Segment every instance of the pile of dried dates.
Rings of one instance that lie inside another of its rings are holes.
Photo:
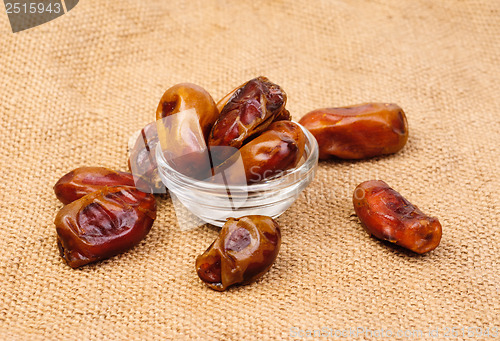
[[[63,176],[53,187],[57,198],[65,205],[56,216],[57,242],[62,258],[73,268],[111,257],[135,246],[148,234],[156,217],[156,199],[154,194],[166,192],[159,175],[154,150],[159,143],[165,156],[177,170],[190,177],[205,179],[229,167],[236,155],[243,161],[246,183],[257,183],[296,167],[304,154],[306,138],[300,126],[292,121],[286,106],[287,96],[282,88],[263,77],[257,77],[237,87],[216,103],[208,92],[196,84],[184,83],[173,86],[163,94],[156,112],[156,121],[143,128],[130,152],[128,163],[131,173],[120,172],[100,167],[80,167]],[[367,103],[348,107],[319,109],[306,114],[299,122],[312,133],[318,142],[320,158],[362,159],[399,152],[408,140],[408,126],[405,114],[398,105],[383,103]],[[201,280],[214,290],[223,291],[232,285],[250,283],[266,273],[277,258],[281,242],[281,234],[279,225],[270,217],[256,215],[228,219],[217,238],[206,251],[196,259],[196,270]],[[382,181],[367,181],[356,187],[353,197],[354,209],[366,230],[379,239],[386,240],[418,253],[424,253],[438,247],[441,237],[441,225],[437,219],[426,215]]]

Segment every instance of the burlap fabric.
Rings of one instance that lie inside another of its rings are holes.
[[[323,336],[351,330],[345,337],[378,339],[367,331],[384,330],[402,338],[429,339],[428,331],[438,329],[440,340],[454,327],[456,339],[466,339],[461,327],[500,328],[499,210],[500,52],[500,3],[496,1],[206,1],[104,1],[82,0],[75,9],[57,20],[18,34],[11,33],[6,14],[0,14],[0,137],[0,340],[190,339],[251,340],[292,338],[312,329],[323,329]],[[407,113],[411,133],[407,146],[397,155],[356,162],[321,161],[315,181],[280,219],[283,238],[281,253],[272,269],[259,282],[220,293],[206,288],[194,272],[194,260],[218,234],[218,228],[206,226],[187,232],[180,231],[169,196],[159,199],[158,219],[147,238],[130,252],[74,271],[59,258],[53,219],[61,206],[51,189],[60,176],[77,166],[94,165],[126,170],[127,142],[132,133],[153,119],[157,103],[165,89],[178,82],[189,81],[205,87],[217,99],[243,81],[264,74],[288,91],[288,107],[296,120],[314,108],[378,101],[397,102]],[[428,255],[418,256],[386,245],[366,235],[354,214],[350,195],[357,184],[368,179],[383,179],[426,212],[439,218],[443,226],[442,244]]]

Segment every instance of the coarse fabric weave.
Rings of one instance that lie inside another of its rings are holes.
[[[316,329],[317,340],[343,335],[345,339],[377,339],[376,331],[391,332],[395,339],[429,340],[429,330],[438,330],[440,340],[454,328],[456,339],[467,339],[468,327],[497,329],[500,338],[500,230],[499,226],[500,66],[500,2],[491,0],[340,1],[280,0],[101,1],[83,0],[68,14],[36,28],[13,34],[4,11],[0,15],[0,340],[189,340],[261,340],[294,339]],[[396,155],[360,161],[320,161],[316,178],[290,209],[278,219],[282,229],[282,247],[275,265],[258,282],[219,293],[208,289],[197,277],[193,262],[218,235],[218,228],[206,225],[190,231],[181,231],[169,195],[158,198],[158,217],[149,235],[137,247],[111,259],[75,270],[65,264],[57,250],[54,218],[61,206],[51,188],[62,175],[78,166],[103,166],[126,171],[128,137],[153,119],[159,99],[165,90],[178,82],[193,82],[205,87],[217,100],[239,84],[262,74],[283,87],[288,95],[288,107],[295,121],[312,109],[370,102],[395,102],[407,113],[410,130],[408,145]],[[444,233],[439,248],[421,257],[368,236],[354,214],[351,198],[357,184],[369,179],[382,179],[429,215],[439,217]]]

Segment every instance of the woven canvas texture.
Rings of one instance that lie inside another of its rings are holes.
[[[417,0],[413,1],[268,0],[112,1],[82,0],[70,13],[41,26],[13,35],[4,11],[0,16],[0,340],[111,340],[141,339],[266,340],[293,338],[299,330],[318,329],[426,330],[439,327],[441,338],[445,328],[500,328],[500,230],[499,226],[500,66],[500,1]],[[51,188],[62,175],[79,166],[103,166],[126,171],[128,137],[153,119],[158,101],[165,90],[178,82],[194,82],[206,88],[216,100],[241,83],[262,74],[282,86],[288,95],[288,107],[295,121],[312,109],[370,102],[395,102],[406,111],[410,129],[409,143],[396,155],[355,162],[321,161],[314,181],[278,220],[282,228],[282,247],[274,267],[256,283],[219,293],[208,289],[197,277],[193,262],[218,235],[218,228],[206,225],[190,231],[180,230],[169,195],[158,198],[158,217],[149,235],[135,248],[111,259],[75,270],[64,264],[57,249],[54,218],[61,206]],[[429,215],[438,217],[444,229],[440,247],[421,257],[368,237],[353,212],[352,191],[362,181],[381,178]],[[358,334],[354,339],[370,339],[370,335]]]

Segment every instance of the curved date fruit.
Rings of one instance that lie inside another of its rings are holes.
[[[136,182],[136,187],[143,192],[152,193],[165,193],[166,191],[165,187],[158,173],[158,168],[155,153],[155,149],[159,140],[158,135],[156,121],[145,126],[141,131],[133,147],[130,151],[130,156],[128,162],[129,170],[134,174]]]
[[[371,234],[380,239],[389,241],[420,254],[433,250],[439,245],[442,234],[442,228],[437,218],[427,216],[384,182],[372,180],[364,182],[357,186],[354,192],[353,199],[354,208],[366,231]]]
[[[106,186],[135,186],[134,182],[133,175],[129,173],[115,171],[104,167],[80,167],[66,174],[55,184],[54,189],[57,198],[64,204],[68,204],[88,194],[99,190]]]
[[[353,106],[337,108],[328,108],[315,110],[305,115],[299,122],[315,136],[319,146],[319,159],[326,159],[332,156],[344,159],[359,159],[395,153],[402,149],[408,140],[408,123],[404,112],[397,104],[381,103],[366,103]]]
[[[228,166],[233,163],[235,158],[241,157],[243,164],[246,177],[247,183],[254,183],[279,174],[296,166],[299,162],[304,154],[305,140],[305,135],[300,127],[295,123],[291,121],[279,121],[271,124],[267,130],[257,137],[240,148],[238,153],[235,154],[219,166],[215,168],[215,173],[220,173],[223,169],[230,184],[237,184],[240,174],[233,174]],[[236,171],[242,171],[237,168]]]
[[[219,112],[213,99],[207,91],[198,85],[190,83],[181,83],[170,87],[163,95],[156,110],[156,120],[160,120],[168,116],[190,109],[195,109],[201,129],[206,141],[213,125],[219,116]]]
[[[199,276],[210,288],[219,291],[224,291],[230,286],[236,284],[246,284],[255,280],[268,271],[277,257],[281,242],[281,236],[280,229],[277,223],[269,217],[256,215],[243,217],[238,219],[229,218],[222,228],[218,237],[207,250],[196,259],[196,269]]]
[[[219,115],[216,105],[209,93],[197,85],[189,83],[182,83],[169,88],[162,97],[158,106],[156,115],[158,135],[162,150],[165,158],[174,169],[188,176],[203,178],[210,174],[210,162],[208,158],[207,145],[208,136],[212,127]]]
[[[220,101],[218,106],[220,107],[225,103],[218,119],[211,130],[208,141],[209,146],[228,146],[238,149],[250,138],[265,130],[276,118],[285,119],[290,118],[288,111],[285,108],[287,96],[281,87],[271,82],[265,77],[259,77],[249,81],[238,88],[234,90]],[[222,155],[217,157],[222,161],[231,155]]]
[[[61,256],[71,267],[76,268],[92,262],[108,258],[131,248],[140,242],[149,232],[156,217],[156,202],[154,196],[140,191],[132,187],[105,187],[101,190],[89,194],[67,205],[60,210],[55,219],[58,245]]]

